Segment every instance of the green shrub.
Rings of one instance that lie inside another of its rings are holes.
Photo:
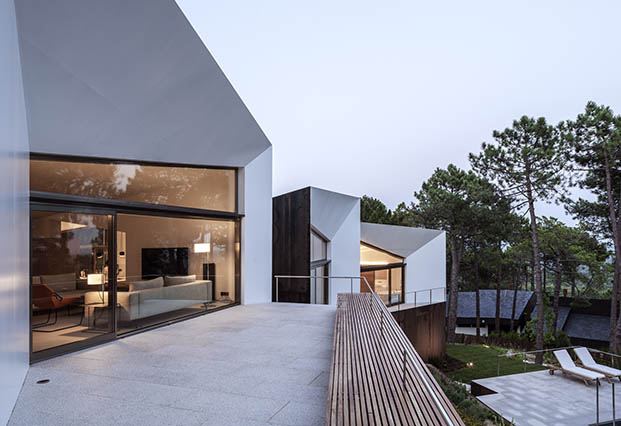
[[[569,337],[563,330],[557,332],[556,336],[555,347],[567,347],[571,346],[571,342]]]

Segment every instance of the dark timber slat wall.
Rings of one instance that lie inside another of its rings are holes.
[[[393,318],[373,293],[360,294],[339,294],[338,298],[333,343],[333,357],[327,405],[326,424],[338,426],[367,425],[391,425],[442,426],[451,424],[460,426],[464,424],[421,359],[413,348]]]
[[[394,307],[389,309],[396,320],[414,347],[416,351],[421,357],[426,362],[433,358],[439,358],[444,356],[445,352],[445,327],[446,303],[436,303],[429,305],[421,306],[413,308],[398,310]]]
[[[310,272],[310,188],[305,188],[273,198],[273,242],[272,271],[274,275],[308,276]],[[279,279],[279,288],[278,297],[280,302],[287,302],[310,303],[310,287],[309,280],[301,279]],[[276,292],[275,279],[273,279],[273,301],[275,301]]]

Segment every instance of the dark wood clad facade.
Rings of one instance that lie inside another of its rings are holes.
[[[445,314],[446,308],[445,303],[437,303],[399,311],[392,311],[393,315],[420,356],[426,362],[433,358],[443,357],[445,353]]]
[[[273,275],[295,275],[308,276],[310,272],[310,233],[311,229],[310,218],[310,186],[299,190],[278,196],[273,198],[273,218],[272,271]],[[310,303],[310,281],[303,279],[279,279],[278,301],[285,302]],[[276,301],[276,280],[273,278],[273,301]]]

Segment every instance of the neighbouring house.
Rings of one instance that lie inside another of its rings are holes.
[[[123,335],[239,304],[271,301],[272,151],[270,143],[175,1],[113,0],[100,2],[19,0],[0,4],[0,47],[3,60],[0,69],[2,152],[0,230],[3,234],[0,321],[0,425],[7,420],[30,363],[116,339]]]
[[[273,300],[283,302],[335,304],[337,293],[351,291],[353,279],[329,279],[324,277],[359,277],[360,253],[359,249],[360,235],[360,198],[313,187],[306,187],[273,198],[272,263],[273,275],[283,277],[273,279]],[[288,276],[305,277],[310,278],[285,278]],[[356,292],[359,284],[356,279]]]
[[[557,329],[566,333],[573,345],[580,345],[595,348],[607,348],[610,343],[610,300],[604,299],[599,299],[577,300],[571,297],[559,297],[559,313],[557,325]],[[552,311],[552,298],[550,298],[550,303],[546,310]],[[532,312],[531,316],[536,317],[536,307]]]
[[[459,292],[458,298],[456,334],[476,335],[476,292]],[[480,302],[480,332],[483,336],[487,335],[491,332],[495,332],[496,304],[496,290],[486,290],[479,290]],[[515,313],[513,317],[515,330],[521,332],[531,318],[531,314],[536,302],[535,294],[531,291],[519,290],[515,299]],[[514,302],[514,290],[500,290],[500,323],[501,331],[509,331],[510,328]]]

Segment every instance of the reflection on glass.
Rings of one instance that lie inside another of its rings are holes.
[[[396,256],[361,243],[360,246],[360,264],[364,266],[371,266],[386,265],[398,263],[403,263],[403,258]]]
[[[395,266],[385,269],[374,269],[361,272],[361,276],[366,278],[370,288],[383,300],[385,304],[390,305],[397,304],[402,302],[403,286],[403,266]],[[361,279],[360,292],[369,292],[367,285]]]
[[[236,207],[235,170],[126,164],[110,164],[34,159],[30,161],[30,178],[31,190],[80,196],[184,207],[234,212]]]
[[[237,246],[237,225],[235,221],[172,218],[155,216],[117,214],[117,231],[124,233],[125,243],[123,254],[117,254],[119,264],[125,264],[124,279],[119,279],[117,285],[117,301],[119,305],[119,329],[121,333],[129,331],[230,304],[237,300],[236,288]]]
[[[42,211],[33,211],[31,240],[32,252],[31,262],[32,326],[32,343],[34,352],[81,341],[110,332],[111,325],[107,294],[109,266],[110,216],[104,215]]]
[[[328,265],[324,265],[311,269],[311,296],[310,303],[317,304],[328,304],[329,293],[328,278],[320,278],[329,276],[328,273]]]
[[[327,242],[315,233],[311,231],[311,262],[322,260],[327,260]]]
[[[375,291],[382,299],[386,303],[388,303],[389,289],[389,277],[388,270],[379,270],[375,272],[374,283],[375,287]]]
[[[391,289],[390,298],[390,304],[396,304],[401,302],[402,298],[402,279],[403,271],[401,267],[397,267],[399,268],[394,268],[390,269],[390,291]]]

